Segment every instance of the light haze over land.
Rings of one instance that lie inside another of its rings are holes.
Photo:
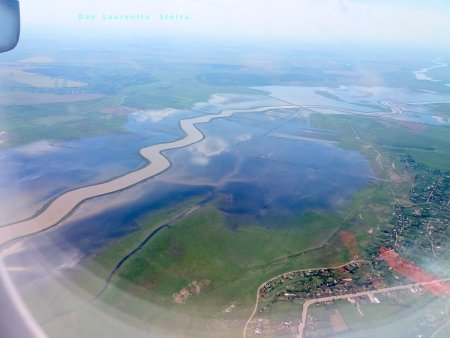
[[[329,336],[426,337],[441,334],[448,325],[450,246],[450,150],[449,143],[450,113],[450,1],[323,0],[129,0],[89,1],[21,0],[23,36],[16,50],[0,55],[0,241],[2,262],[25,305],[49,337],[255,337],[324,337]]]
[[[272,39],[276,38],[312,41],[327,40],[342,43],[355,41],[399,43],[434,45],[444,47],[450,27],[450,2],[442,0],[421,1],[345,0],[283,0],[279,1],[265,0],[230,0],[226,1],[214,0],[190,0],[156,1],[140,0],[120,1],[101,0],[93,2],[88,0],[72,1],[44,0],[40,1],[24,0],[21,4],[25,32],[33,26],[70,28],[76,25],[78,29],[98,33],[114,30],[118,32],[137,31],[144,35],[175,35],[179,38],[186,36],[206,36]],[[109,22],[100,19],[103,14],[129,15],[134,14],[148,14],[152,16],[151,22]],[[157,22],[160,13],[169,14],[186,14],[190,17],[187,22]],[[87,15],[96,14],[96,21],[85,22],[81,25],[77,15],[81,13]]]

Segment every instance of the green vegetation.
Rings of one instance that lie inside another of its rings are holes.
[[[47,330],[57,336],[74,333],[78,336],[114,336],[115,317],[141,325],[147,337],[149,325],[155,336],[163,336],[156,328],[170,328],[171,335],[218,337],[240,336],[254,305],[256,292],[261,284],[289,271],[336,266],[354,259],[372,259],[380,247],[396,243],[393,233],[400,233],[400,248],[420,248],[425,263],[432,262],[433,244],[436,255],[448,250],[448,223],[440,220],[448,217],[445,202],[448,180],[444,180],[443,172],[450,170],[448,128],[415,124],[375,117],[313,114],[310,118],[311,126],[335,131],[341,146],[358,151],[369,159],[377,177],[369,187],[354,194],[353,199],[338,212],[311,210],[287,219],[274,219],[274,225],[267,228],[252,220],[232,230],[215,200],[162,229],[118,270],[106,292],[96,301],[86,304],[104,285],[104,280],[119,262],[135,248],[158,226],[200,202],[196,199],[165,207],[140,220],[140,229],[111,243],[86,262],[87,271],[70,271],[64,274],[70,281],[67,293],[64,280],[28,286],[30,293],[26,298]],[[439,83],[414,80],[411,63],[388,62],[371,50],[371,60],[352,65],[341,63],[348,58],[315,51],[308,66],[298,67],[277,58],[265,71],[242,60],[242,54],[230,49],[227,56],[211,56],[196,47],[186,54],[173,46],[152,47],[142,55],[132,54],[139,48],[124,44],[120,49],[131,47],[125,56],[107,48],[105,53],[70,52],[64,63],[27,71],[68,80],[58,85],[44,76],[44,87],[52,85],[56,88],[38,88],[9,79],[4,82],[8,90],[38,93],[101,93],[107,96],[97,100],[52,104],[2,106],[0,112],[1,131],[6,131],[6,140],[1,146],[11,146],[43,139],[70,139],[121,131],[127,115],[105,113],[107,108],[154,109],[168,108],[187,109],[217,93],[266,94],[246,86],[253,85],[291,84],[316,86],[373,85],[373,78],[361,73],[361,68],[376,69],[387,86],[413,89],[417,86],[445,93],[449,91]],[[318,292],[324,294],[328,288],[352,276],[352,283],[340,283],[337,291],[356,290],[367,285],[367,275],[372,274],[373,283],[390,284],[405,282],[402,277],[388,271],[387,265],[380,262],[376,277],[369,262],[357,272],[323,270],[309,275],[298,275],[287,292],[297,291],[309,297]],[[404,314],[402,306],[418,310],[419,305],[408,302],[393,305],[387,301],[380,305],[362,304],[368,319],[364,324],[352,305],[342,302],[337,307],[351,327],[362,331],[365,325],[372,327],[385,319],[382,314]],[[261,317],[292,322],[298,320],[299,306],[284,295],[278,305],[281,310]],[[405,157],[424,166],[419,173],[425,175],[420,181],[404,161]],[[88,84],[79,88],[65,87],[71,80]],[[316,91],[320,95],[335,100],[341,99],[326,91]],[[447,116],[450,105],[440,104],[437,110]],[[320,63],[335,58],[325,71]],[[101,313],[112,314],[111,319],[105,321]],[[92,328],[82,324],[88,321],[96,321]],[[417,193],[417,200],[411,200],[410,191]],[[295,333],[295,324],[288,324],[290,332]],[[62,312],[62,320],[50,320]],[[381,330],[379,334],[389,336],[389,332]],[[303,58],[305,51],[298,51],[298,56]],[[381,108],[367,102],[374,110]],[[136,336],[132,331],[123,336]],[[60,296],[69,293],[69,300]],[[40,303],[36,294],[42,296]]]
[[[341,99],[337,96],[327,91],[321,90],[317,90],[314,92],[326,98],[337,101],[344,102],[346,102],[345,101]]]
[[[450,238],[448,201],[450,200],[450,171],[431,169],[414,161],[410,156],[402,159],[400,164],[405,167],[414,175],[414,179],[407,194],[408,201],[395,204],[393,215],[377,235],[366,247],[366,251],[373,257],[377,256],[380,247],[390,247],[407,259],[426,270],[437,275],[447,276],[449,272],[448,267],[450,262],[450,258],[448,245]]]
[[[188,78],[170,81],[166,79],[153,83],[142,85],[127,89],[125,104],[142,109],[160,109],[168,107],[178,109],[185,109],[190,107],[197,102],[207,101],[210,96],[217,93],[261,94],[266,94],[265,92],[238,86],[224,88],[220,87],[201,84],[195,79]]]
[[[15,90],[19,89],[25,96],[27,92],[45,94],[50,93],[66,94],[89,93],[100,93],[108,95],[96,100],[62,103],[23,105],[3,105],[0,110],[0,132],[5,131],[6,135],[0,147],[8,147],[45,139],[58,140],[75,139],[88,136],[99,135],[123,131],[123,126],[127,119],[128,109],[121,113],[106,113],[106,109],[122,107],[129,109],[161,109],[166,108],[187,109],[197,102],[207,101],[212,94],[219,93],[258,94],[265,95],[268,93],[241,86],[230,86],[224,87],[202,84],[196,78],[200,66],[192,66],[164,64],[158,69],[142,69],[136,70],[133,65],[110,66],[106,65],[99,67],[73,66],[63,64],[52,67],[31,69],[30,71],[45,75],[36,75],[37,78],[49,76],[56,76],[88,83],[88,86],[77,88],[54,87],[48,88],[37,88],[23,84],[8,84],[4,89]]]
[[[241,321],[248,317],[255,300],[255,294],[260,284],[278,274],[303,268],[314,268],[341,264],[353,258],[343,244],[338,233],[341,229],[350,229],[360,241],[357,248],[363,256],[362,244],[371,240],[367,230],[379,224],[380,211],[368,206],[389,203],[391,194],[383,182],[357,193],[347,207],[339,213],[330,214],[322,211],[310,211],[298,216],[296,222],[288,226],[264,228],[252,223],[234,230],[227,227],[223,216],[212,203],[185,218],[171,224],[169,229],[163,229],[141,250],[122,266],[112,283],[119,289],[110,287],[101,299],[107,304],[111,303],[138,317],[165,327],[170,324],[173,311],[203,318],[219,318],[228,324],[225,336],[240,333],[243,325]],[[141,230],[117,241],[96,256],[89,265],[91,270],[105,277],[116,263],[142,241],[156,225],[193,202],[189,202],[184,206],[171,206],[172,211],[164,210],[143,222]],[[142,315],[142,308],[134,306],[119,290],[146,300],[150,304],[157,304],[168,313],[155,319]],[[188,286],[192,281],[210,281],[197,296],[188,296],[183,304],[175,304],[172,296]],[[222,313],[231,303],[236,304],[231,313]],[[188,328],[180,323],[179,330]],[[208,330],[203,336],[211,335]],[[364,219],[358,217],[361,212]]]
[[[149,70],[137,67],[127,64],[116,64],[110,65],[106,64],[102,64],[94,66],[85,66],[61,64],[57,64],[50,67],[38,68],[31,68],[29,72],[46,75],[46,76],[62,78],[79,81],[88,84],[84,88],[76,90],[76,92],[83,92],[100,93],[110,95],[115,94],[123,88],[149,83],[156,81]],[[58,88],[56,91],[60,93],[75,92],[73,90]],[[52,91],[56,90],[53,87]]]
[[[159,296],[169,297],[192,281],[207,279],[212,281],[209,288],[214,289],[214,300],[220,303],[226,302],[232,289],[234,297],[241,299],[247,296],[249,282],[255,287],[267,277],[279,269],[279,263],[269,267],[267,263],[278,257],[286,257],[290,254],[318,246],[322,238],[329,236],[341,219],[339,215],[328,215],[322,212],[310,212],[298,218],[296,224],[282,230],[276,229],[267,229],[253,225],[233,230],[224,225],[224,216],[210,205],[173,224],[170,229],[164,229],[157,234],[154,239],[125,264],[119,273],[120,277],[136,285],[147,286]],[[127,244],[123,245],[120,239],[112,248],[95,259],[104,267],[113,265],[130,250],[130,239],[125,239]],[[139,236],[134,234],[134,243],[138,243],[155,222],[150,220],[143,228]],[[234,287],[229,288],[230,282]]]
[[[111,288],[100,298],[107,304],[111,303],[138,317],[164,327],[170,324],[171,312],[185,313],[202,318],[215,318],[227,322],[228,334],[242,331],[242,319],[248,317],[255,300],[255,294],[260,284],[282,273],[301,269],[335,266],[353,259],[370,259],[381,244],[373,246],[376,240],[394,228],[391,222],[394,205],[399,200],[408,200],[414,175],[404,161],[410,149],[421,149],[425,151],[446,150],[445,129],[438,127],[429,127],[421,131],[424,141],[416,136],[417,131],[413,131],[395,121],[366,117],[313,115],[311,119],[313,126],[337,131],[342,145],[363,153],[370,161],[380,180],[354,195],[349,204],[337,213],[310,211],[297,216],[293,223],[286,226],[281,218],[278,222],[284,227],[273,226],[268,229],[255,223],[243,225],[234,230],[226,226],[226,220],[214,201],[162,230],[147,244],[121,267],[112,283],[119,289]],[[101,276],[106,277],[116,263],[142,241],[161,220],[170,218],[170,212],[162,210],[160,214],[150,217],[143,222],[140,230],[124,238],[120,239],[96,256],[90,264],[93,272],[98,264],[102,268]],[[117,290],[121,290],[164,308],[167,314],[155,320],[144,316]],[[379,285],[395,285],[406,281],[400,274],[390,272],[385,264],[379,262],[377,266],[378,279],[370,282]],[[358,290],[367,284],[364,277],[353,275],[354,289]],[[188,294],[178,305],[173,299],[185,289]],[[396,144],[394,138],[389,138],[385,129],[403,136]],[[344,242],[342,230],[354,236],[354,241]],[[196,293],[191,290],[194,281],[202,284],[201,291]],[[233,311],[225,314],[223,310],[234,304]],[[264,314],[261,318],[271,318],[276,312]],[[318,287],[329,282],[326,278],[318,283]],[[183,207],[173,206],[172,213]]]
[[[163,63],[157,68],[153,68],[141,66],[137,68],[132,64],[112,65],[102,65],[98,67],[74,66],[61,65],[49,68],[36,68],[31,71],[51,76],[63,77],[88,83],[87,87],[77,90],[79,92],[103,93],[109,95],[116,95],[122,92],[126,97],[123,104],[141,109],[161,109],[169,107],[179,109],[188,108],[197,102],[206,101],[211,95],[219,92],[226,93],[253,94],[265,94],[264,92],[241,86],[223,87],[204,84],[195,79],[198,73],[204,66],[169,64]],[[58,89],[57,92],[74,92],[70,90]]]
[[[299,216],[296,222],[288,227],[268,229],[253,224],[233,230],[226,226],[223,215],[211,203],[187,216],[170,224],[170,229],[165,228],[155,235],[148,243],[123,265],[105,294],[101,297],[101,301],[158,326],[171,327],[175,313],[197,317],[195,329],[181,320],[174,330],[199,330],[203,334],[195,336],[211,336],[211,331],[219,328],[209,322],[208,327],[202,326],[200,318],[220,318],[227,323],[227,330],[223,332],[223,336],[237,335],[242,331],[242,321],[247,318],[255,300],[254,296],[259,285],[274,275],[302,266],[307,267],[319,267],[331,260],[345,259],[345,250],[338,246],[323,246],[343,220],[342,216],[318,211],[312,211]],[[126,237],[117,240],[93,258],[87,266],[92,272],[105,278],[118,261],[141,243],[144,238],[159,224],[195,204],[195,199],[182,204],[163,209],[142,221],[140,230]],[[195,281],[199,282],[206,281],[199,294],[186,297],[180,305],[172,297]],[[92,284],[86,276],[81,275],[76,278],[77,284],[93,293],[98,292],[99,285]],[[148,316],[152,311],[134,303],[133,296],[159,308],[157,316]],[[232,303],[236,305],[230,313],[223,312]]]
[[[99,109],[113,107],[119,105],[123,97],[118,96],[101,98],[96,100],[67,103],[60,103],[32,105],[5,106],[0,111],[0,122],[2,130],[7,132],[6,142],[2,143],[2,146],[11,146],[23,144],[43,139],[60,140],[76,139],[82,137],[105,134],[113,132],[118,132],[122,131],[122,126],[125,121],[125,117],[119,116],[109,115],[99,112]]]
[[[449,128],[444,126],[434,126],[414,124],[405,124],[401,122],[390,119],[378,119],[359,116],[331,115],[322,115],[316,114],[311,117],[311,124],[314,126],[338,131],[341,136],[342,146],[360,150],[362,146],[366,145],[377,148],[381,152],[409,155],[414,159],[430,167],[440,169],[450,170],[450,151],[448,140]]]

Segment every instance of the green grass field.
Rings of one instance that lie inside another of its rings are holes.
[[[448,170],[450,169],[450,150],[448,138],[450,128],[443,126],[417,125],[422,127],[417,129],[409,128],[398,121],[387,119],[379,119],[357,116],[333,115],[322,115],[314,114],[311,119],[311,123],[315,126],[338,131],[341,136],[341,141],[343,146],[359,150],[361,147],[361,142],[356,138],[359,137],[362,142],[373,147],[378,147],[387,152],[401,154],[407,154],[417,161],[423,163],[429,167]]]
[[[281,227],[273,226],[268,229],[253,222],[233,230],[227,226],[223,214],[217,209],[214,201],[185,217],[174,222],[158,233],[140,250],[120,268],[106,292],[90,308],[47,322],[63,308],[70,309],[80,303],[79,298],[63,297],[63,291],[56,296],[52,296],[54,288],[47,285],[39,289],[55,302],[45,311],[40,313],[40,322],[46,322],[45,327],[49,332],[60,332],[64,326],[72,326],[72,331],[88,336],[88,332],[104,332],[101,325],[114,326],[114,319],[132,321],[136,326],[161,330],[170,329],[172,336],[217,337],[240,336],[254,305],[256,292],[260,284],[282,273],[298,269],[327,267],[341,264],[353,259],[340,237],[340,230],[346,230],[355,234],[359,258],[369,258],[370,246],[378,231],[388,224],[392,213],[393,196],[391,189],[395,191],[397,198],[405,198],[411,178],[405,176],[407,181],[393,185],[384,181],[376,181],[368,187],[354,194],[349,203],[336,213],[312,210],[296,216],[295,220],[286,226],[280,218]],[[104,285],[103,280],[120,260],[141,242],[158,225],[199,202],[197,198],[180,204],[163,207],[156,212],[141,219],[139,230],[110,244],[86,262],[87,271],[70,275],[70,286],[85,299],[97,293]],[[364,119],[340,116],[321,116],[313,116],[314,123],[339,131],[343,145],[361,152],[369,159],[379,177],[388,178],[387,169],[393,161],[398,174],[403,175],[398,148],[375,143],[380,141],[371,134],[379,132],[380,122],[370,118]],[[194,281],[207,281],[198,294],[188,296],[181,305],[174,302],[173,295],[188,287]],[[352,312],[356,310],[347,307],[341,311],[349,325],[362,330],[382,319],[372,315],[377,321],[360,323]],[[99,311],[108,315],[104,319],[94,321],[99,327],[81,328],[73,326],[74,322],[92,322],[91,317],[98,316]],[[399,312],[399,307],[385,303],[386,311]],[[43,305],[32,296],[27,301],[39,308]],[[379,150],[383,167],[376,161],[377,153],[374,149]],[[439,127],[433,137],[442,138]],[[232,303],[234,309],[230,312],[224,312]],[[393,123],[391,127],[399,129],[405,128]],[[58,299],[67,299],[63,307]],[[116,331],[110,329],[110,337],[115,336]],[[117,328],[117,337],[124,330]],[[355,139],[355,129],[361,139]]]
[[[356,194],[348,206],[338,213],[328,213],[321,211],[310,211],[298,216],[293,225],[267,229],[252,223],[233,231],[226,226],[223,215],[211,204],[172,224],[170,229],[163,229],[134,256],[124,264],[113,281],[113,286],[101,297],[102,301],[145,321],[161,327],[169,327],[175,312],[179,316],[186,314],[200,319],[192,330],[207,330],[203,336],[209,336],[215,328],[214,319],[221,319],[227,326],[224,336],[239,334],[254,305],[256,292],[259,285],[274,276],[288,271],[342,264],[351,259],[338,234],[340,229],[349,229],[355,233],[362,246],[371,239],[366,230],[377,223],[375,210],[365,208],[369,203],[385,203],[390,193],[382,185],[375,185]],[[189,201],[184,204],[161,210],[152,217],[145,218],[140,230],[111,244],[92,259],[87,266],[94,273],[104,278],[118,261],[140,243],[156,225],[195,202]],[[196,296],[188,297],[184,304],[175,304],[171,296],[186,287],[193,281],[212,281]],[[144,304],[137,306],[134,301],[137,297],[150,307],[156,306],[166,314],[155,317],[143,315]],[[87,281],[79,277],[78,283],[93,293],[100,286],[86,285]],[[190,326],[181,320],[177,329],[186,331]],[[222,312],[232,303],[236,304],[231,314]],[[360,210],[364,210],[365,221],[358,218]],[[365,252],[361,246],[361,256]]]
[[[157,212],[151,217],[146,217],[141,225],[141,229],[126,237],[117,240],[89,260],[86,265],[87,270],[68,273],[54,284],[47,282],[31,286],[25,297],[31,309],[40,309],[44,303],[49,304],[36,315],[48,333],[73,332],[88,337],[94,337],[93,333],[108,332],[111,337],[122,336],[124,328],[113,330],[115,321],[125,320],[147,331],[150,326],[152,331],[170,329],[171,336],[214,337],[240,336],[245,323],[253,308],[257,288],[264,281],[287,270],[294,270],[300,267],[319,267],[331,260],[338,261],[345,258],[345,250],[340,246],[328,245],[289,259],[289,254],[307,249],[318,244],[319,239],[327,239],[343,219],[340,215],[314,211],[298,217],[296,227],[268,230],[253,224],[235,231],[225,227],[222,214],[211,206],[207,206],[172,224],[170,229],[163,229],[135,256],[124,265],[105,294],[97,301],[79,311],[80,305],[98,292],[103,286],[103,280],[115,264],[134,247],[140,243],[156,225],[195,204],[195,199]],[[210,284],[202,289],[199,295],[189,297],[184,304],[176,304],[171,297],[193,281],[211,280]],[[223,311],[233,303],[234,309],[229,314]],[[275,258],[280,258],[276,263],[266,264]],[[38,298],[34,287],[39,289]],[[88,323],[85,325],[77,325],[73,323]],[[136,332],[133,336],[140,337]]]
[[[127,119],[126,116],[109,115],[100,111],[107,108],[117,107],[121,105],[137,109],[160,109],[164,108],[187,109],[197,102],[207,101],[211,95],[219,92],[224,93],[251,94],[267,94],[264,92],[244,87],[225,87],[211,86],[199,83],[195,78],[195,68],[177,72],[175,77],[172,72],[157,71],[158,80],[149,81],[149,83],[120,88],[112,95],[93,100],[64,103],[58,103],[23,105],[3,105],[0,110],[0,131],[5,131],[7,135],[6,141],[1,143],[0,147],[8,147],[45,139],[56,140],[67,140],[90,136],[101,135],[123,131],[123,126]],[[43,97],[48,92],[42,92]],[[37,94],[34,89],[33,95]]]
[[[222,306],[233,296],[239,299],[248,298],[248,291],[253,289],[252,296],[257,286],[280,269],[279,264],[272,266],[265,265],[276,258],[283,258],[293,253],[303,251],[320,245],[320,240],[329,236],[342,220],[341,216],[313,211],[299,217],[296,223],[282,230],[262,228],[256,225],[251,225],[234,230],[229,229],[224,223],[224,216],[210,205],[173,224],[172,228],[162,230],[143,249],[124,265],[119,273],[120,278],[148,289],[162,303],[168,297],[195,280],[212,280],[203,300],[199,297],[191,303],[207,301]],[[125,246],[119,242],[96,258],[103,267],[110,266],[119,260],[130,248],[130,238]],[[144,225],[140,235],[144,236],[155,222],[150,221]],[[134,238],[135,244],[143,238]]]
[[[122,126],[126,120],[124,116],[107,116],[99,111],[100,109],[117,106],[121,101],[124,96],[115,96],[111,97],[106,97],[90,101],[83,101],[67,103],[59,103],[32,105],[5,106],[0,109],[0,122],[2,130],[6,132],[8,136],[5,142],[0,145],[6,147],[18,145],[40,140],[67,140],[96,135],[102,135],[114,132],[119,132],[123,130]]]
[[[223,87],[206,85],[199,82],[195,79],[190,77],[179,79],[164,79],[155,83],[151,83],[126,89],[126,98],[124,104],[143,109],[161,109],[169,107],[176,109],[184,109],[189,108],[197,102],[207,101],[210,96],[217,93],[255,94],[263,95],[267,93],[260,91],[244,87],[233,86],[231,87]]]
[[[210,320],[221,319],[227,323],[228,332],[238,333],[242,328],[254,305],[257,288],[263,282],[281,273],[298,269],[327,267],[344,263],[353,258],[343,244],[338,232],[343,229],[353,232],[357,239],[360,258],[367,258],[366,246],[374,235],[369,230],[376,232],[377,227],[390,217],[393,198],[388,182],[377,182],[355,194],[349,203],[337,213],[313,210],[298,215],[292,224],[267,229],[256,224],[248,224],[235,230],[228,228],[223,215],[211,203],[186,217],[173,223],[170,229],[163,229],[156,235],[135,255],[124,264],[113,279],[113,286],[101,298],[102,302],[115,306],[147,322],[164,327],[170,326],[173,311],[179,315],[188,314],[197,318],[210,319],[205,322],[201,320],[194,330],[202,330],[211,325]],[[151,232],[154,227],[195,202],[187,201],[184,205],[172,206],[142,220],[140,230],[124,238],[119,239],[97,254],[87,265],[91,271],[104,279],[119,260],[133,249]],[[211,281],[197,296],[189,296],[183,304],[176,304],[171,297],[193,281]],[[146,304],[158,305],[166,314],[155,317],[144,315],[142,311],[145,306],[135,306],[134,297],[144,300]],[[351,146],[364,152],[366,142],[355,142]],[[351,129],[347,120],[338,119],[332,121]],[[233,312],[224,314],[224,309],[236,302]],[[180,321],[179,329],[188,329],[189,325]],[[372,151],[365,154],[373,161],[376,153]],[[87,284],[81,277],[80,285]],[[96,288],[87,287],[92,293]],[[204,336],[208,336],[212,332],[208,331]]]
[[[287,226],[282,219],[277,220],[283,227],[272,226],[268,229],[255,223],[250,223],[233,230],[227,226],[223,214],[216,208],[214,201],[185,217],[170,224],[170,229],[165,228],[155,235],[148,243],[123,265],[114,278],[112,284],[93,308],[48,324],[60,327],[53,329],[57,332],[75,316],[76,320],[87,320],[99,309],[120,317],[117,313],[126,313],[139,325],[170,329],[174,336],[188,334],[197,337],[227,337],[240,335],[254,305],[257,288],[262,283],[279,274],[298,269],[327,267],[344,263],[354,258],[345,247],[339,235],[340,230],[346,230],[355,234],[360,258],[369,258],[367,248],[381,226],[385,226],[391,216],[394,192],[397,198],[406,198],[411,177],[405,176],[405,182],[393,184],[387,181],[375,181],[368,187],[354,194],[350,202],[337,212],[311,210],[297,216]],[[395,172],[404,175],[399,159],[405,154],[413,155],[412,150],[427,152],[437,151],[448,152],[444,127],[427,127],[419,134],[396,122],[359,117],[312,115],[312,125],[338,131],[342,146],[359,151],[367,157],[379,178],[388,179],[391,168],[391,163],[395,163]],[[73,283],[85,293],[94,294],[103,286],[100,278],[105,278],[117,263],[134,248],[159,224],[198,202],[192,200],[164,208],[140,220],[140,230],[116,240],[86,262],[87,272],[71,276]],[[188,296],[182,304],[174,303],[173,296],[194,282],[208,281],[197,295]],[[56,126],[60,123],[51,116],[40,116],[39,122],[50,126]],[[388,137],[389,133],[396,133],[402,136],[400,141]],[[385,303],[387,312],[399,312],[398,307],[390,307]],[[428,162],[439,165],[438,158],[431,156]],[[234,303],[233,311],[227,313],[223,311]],[[70,123],[77,123],[75,116]],[[432,142],[432,150],[427,142]],[[350,324],[353,318],[348,315]],[[343,312],[353,310],[345,308]]]

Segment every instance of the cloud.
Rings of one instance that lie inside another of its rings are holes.
[[[252,135],[248,134],[241,134],[236,137],[236,141],[240,142],[244,142],[249,140],[252,139]]]
[[[15,150],[19,153],[26,155],[33,156],[41,155],[46,153],[59,151],[61,149],[57,146],[46,140],[43,141],[41,141],[35,142],[18,147]]]
[[[166,109],[158,110],[153,110],[139,111],[133,114],[138,122],[145,122],[149,121],[154,122],[158,122],[169,116],[170,116],[179,112],[179,110],[171,108],[164,108]]]
[[[269,104],[267,96],[255,94],[250,94],[246,95],[242,94],[231,94],[228,93],[224,94],[215,94],[211,95],[207,102],[199,102],[193,105],[193,110],[212,109],[249,109],[253,107],[265,105]]]
[[[209,137],[202,141],[203,142],[198,143],[188,149],[193,155],[191,159],[192,163],[200,165],[208,165],[210,157],[216,156],[222,153],[228,149],[228,143],[224,139],[216,137]]]

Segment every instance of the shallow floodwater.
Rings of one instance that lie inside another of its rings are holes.
[[[21,219],[31,216],[47,201],[61,193],[77,187],[103,181],[144,165],[144,159],[138,155],[138,150],[149,143],[157,143],[172,139],[170,135],[155,132],[151,137],[144,138],[130,133],[86,138],[67,142],[58,142],[42,141],[10,149],[3,150],[0,154],[2,165],[0,172],[0,202],[4,208],[1,214],[0,224],[2,224]]]
[[[374,87],[350,86],[340,86],[335,88],[319,87],[283,86],[267,86],[263,87],[254,87],[257,89],[267,91],[271,96],[294,104],[342,108],[352,110],[359,113],[378,112],[387,112],[385,107],[379,104],[379,101],[393,101],[395,105],[405,108],[405,115],[400,118],[413,122],[431,124],[436,124],[435,120],[430,120],[425,116],[410,116],[411,109],[417,109],[417,103],[449,102],[448,95],[425,91],[414,91],[404,88],[398,88],[378,86]]]
[[[206,138],[203,142],[184,149],[171,151],[169,155],[174,166],[168,174],[176,182],[194,185],[207,185],[213,187],[221,210],[230,215],[251,217],[267,226],[280,226],[274,219],[281,216],[296,216],[301,212],[309,208],[331,210],[336,210],[348,200],[352,193],[368,185],[374,175],[366,159],[357,152],[341,149],[334,142],[321,139],[296,138],[297,134],[306,135],[309,131],[316,135],[334,136],[331,131],[311,129],[307,120],[297,116],[297,110],[274,110],[261,116],[255,116],[251,114],[238,114],[229,120],[215,121],[203,127]],[[265,219],[270,219],[272,223],[268,224]]]
[[[28,282],[53,270],[76,264],[84,257],[91,255],[112,240],[130,233],[138,228],[139,223],[156,211],[194,197],[201,199],[210,198],[215,205],[225,213],[228,226],[235,228],[251,223],[267,227],[289,226],[289,220],[294,220],[303,210],[312,209],[336,210],[345,204],[354,192],[368,185],[374,176],[367,161],[359,153],[341,149],[335,144],[318,139],[295,139],[296,134],[311,131],[328,135],[333,133],[326,130],[310,129],[308,120],[298,115],[298,109],[274,109],[265,113],[238,113],[233,117],[204,124],[200,127],[206,136],[204,140],[188,147],[166,152],[173,166],[156,177],[124,191],[97,198],[84,204],[75,214],[56,230],[33,237],[26,241],[27,250],[8,258],[7,262],[13,266],[19,263],[28,267],[17,276],[19,281]],[[45,263],[36,268],[36,259]]]
[[[278,100],[259,95],[214,95],[209,102],[197,103],[192,109],[184,110],[140,111],[130,115],[122,133],[95,137],[89,137],[71,141],[57,141],[45,140],[7,149],[0,150],[0,158],[2,165],[0,172],[0,202],[2,209],[0,216],[0,225],[20,220],[31,216],[47,202],[61,193],[74,188],[107,180],[143,166],[146,162],[138,153],[141,148],[163,142],[167,142],[182,138],[184,134],[179,125],[179,120],[210,114],[215,114],[224,109],[229,109],[233,107],[241,107],[245,109],[267,105],[281,104]]]

